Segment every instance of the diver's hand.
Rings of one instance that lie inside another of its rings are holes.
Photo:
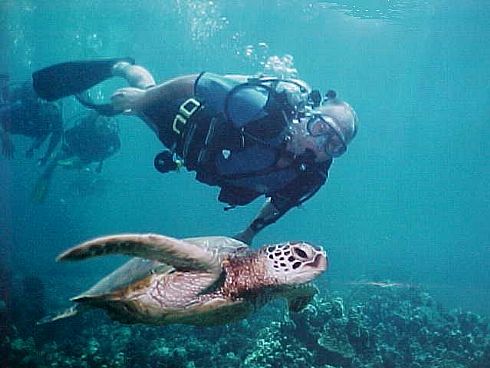
[[[14,155],[15,148],[12,142],[9,138],[6,138],[2,139],[2,153],[4,157],[8,159],[12,159]]]
[[[124,87],[126,88],[121,88],[116,91],[111,97],[111,101],[113,106],[116,111],[120,111],[128,114],[132,114],[137,102],[141,99],[145,92],[144,90],[132,87]]]

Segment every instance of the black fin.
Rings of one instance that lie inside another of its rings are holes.
[[[55,170],[57,168],[58,164],[59,157],[58,157],[49,162],[43,173],[37,180],[31,194],[31,200],[36,203],[42,203],[46,198],[48,194],[48,190]]]
[[[111,77],[112,77],[112,68],[117,62],[126,61],[131,64],[135,63],[134,59],[130,58],[113,58],[109,59],[105,59],[67,62],[53,65],[37,71],[32,74],[34,88],[39,97],[51,101],[64,97],[79,93]]]

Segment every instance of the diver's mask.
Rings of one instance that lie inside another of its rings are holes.
[[[327,115],[317,113],[319,114],[313,114],[309,117],[305,117],[301,119],[308,119],[306,124],[307,130],[311,137],[314,137],[316,142],[317,147],[325,150],[326,154],[333,158],[341,156],[347,150],[347,144],[343,134],[340,128],[340,125],[335,118]]]

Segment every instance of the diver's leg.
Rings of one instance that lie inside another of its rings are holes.
[[[163,108],[168,104],[176,100],[194,97],[194,84],[198,74],[181,76],[156,86],[144,89],[129,87],[119,89],[111,96],[112,105],[116,111],[122,111],[145,115],[153,120],[155,111]]]
[[[138,65],[134,65],[124,61],[121,61],[114,65],[112,72],[114,76],[118,76],[124,78],[131,87],[128,87],[119,89],[111,96],[112,110],[118,112],[132,113],[135,109],[134,107],[137,101],[144,96],[146,90],[156,85],[156,82],[150,72],[144,68]]]
[[[113,76],[113,66],[119,62],[123,61],[129,64],[134,64],[134,60],[130,58],[115,58],[111,59],[77,61],[67,62],[53,65],[37,71],[32,74],[33,82],[33,86],[38,96],[50,101],[82,92],[99,83]]]
[[[141,66],[132,63],[124,60],[113,65],[112,70],[112,75],[120,77],[125,79],[131,87],[119,89],[113,96],[111,103],[99,104],[93,103],[87,93],[79,93],[76,97],[81,104],[88,108],[96,110],[100,115],[107,116],[114,116],[121,113],[131,113],[132,109],[133,101],[140,98],[144,94],[144,90],[155,86],[156,82],[150,72]]]
[[[165,104],[180,99],[194,97],[194,84],[199,74],[195,74],[193,75],[188,75],[175,78],[145,91],[144,95],[135,103],[134,109],[138,111],[144,111],[148,106],[152,106],[155,104]]]
[[[156,85],[154,78],[148,70],[138,65],[125,61],[120,61],[113,66],[112,71],[113,75],[121,77],[125,79],[131,87],[142,89],[147,89]]]

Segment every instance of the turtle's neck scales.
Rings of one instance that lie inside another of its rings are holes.
[[[245,257],[233,257],[224,261],[223,266],[226,275],[224,283],[220,291],[224,296],[234,298],[238,297],[245,294],[253,293],[259,290],[263,290],[265,287],[274,285],[275,281],[266,275],[267,274],[263,259],[259,254],[251,254]]]

